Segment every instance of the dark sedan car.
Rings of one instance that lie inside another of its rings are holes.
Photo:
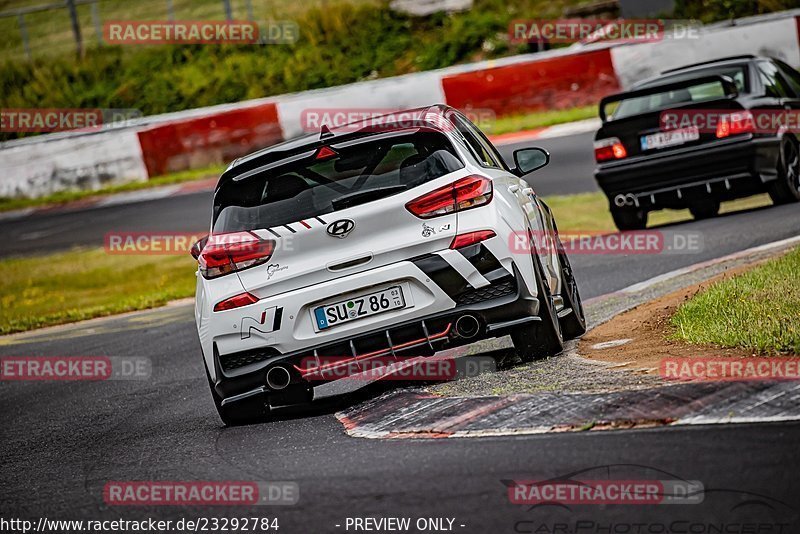
[[[718,213],[722,201],[768,192],[775,204],[800,201],[800,161],[798,147],[800,127],[800,73],[779,60],[752,56],[740,56],[675,69],[638,84],[631,91],[606,97],[599,106],[603,123],[595,138],[596,180],[609,199],[612,216],[619,230],[645,229],[649,212],[662,209],[688,209],[696,219],[712,217]]]

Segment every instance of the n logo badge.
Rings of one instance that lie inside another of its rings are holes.
[[[265,334],[273,332],[280,328],[281,319],[283,307],[273,307],[264,310],[259,319],[248,317],[244,317],[241,322],[241,330],[240,328],[241,339],[249,339],[253,330],[257,332]]]

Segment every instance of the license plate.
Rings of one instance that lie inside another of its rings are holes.
[[[699,130],[696,128],[687,128],[666,132],[662,132],[641,137],[641,146],[643,151],[681,145],[687,142],[699,140]]]
[[[401,308],[406,306],[404,295],[400,286],[395,286],[384,290],[340,302],[335,304],[318,307],[314,309],[314,320],[318,329],[323,330],[337,325]]]

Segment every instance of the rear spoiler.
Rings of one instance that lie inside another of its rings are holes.
[[[600,117],[604,123],[609,121],[606,112],[606,105],[628,99],[697,86],[709,83],[717,82],[721,83],[724,91],[727,98],[731,99],[739,96],[739,92],[734,81],[730,77],[719,75],[709,75],[676,82],[654,86],[608,96],[602,99],[599,105],[599,109]]]

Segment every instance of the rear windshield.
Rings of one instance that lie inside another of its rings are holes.
[[[606,114],[610,120],[614,120],[664,110],[676,106],[709,101],[725,98],[725,90],[721,82],[706,82],[687,87],[623,100],[610,103],[606,106]],[[740,66],[720,68],[706,69],[662,78],[657,81],[658,85],[676,83],[689,79],[717,75],[727,76],[732,79],[740,92],[746,92],[747,87],[745,66]],[[647,85],[639,88],[648,88]]]
[[[224,184],[215,195],[213,232],[217,233],[273,227],[311,218],[401,193],[464,167],[447,137],[441,133],[426,131],[367,140],[345,147],[331,146],[337,154],[319,161],[311,157],[277,166],[239,181],[231,181]]]

